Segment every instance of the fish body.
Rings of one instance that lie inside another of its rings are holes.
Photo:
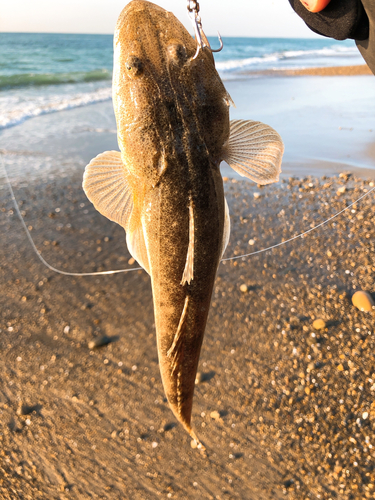
[[[196,43],[174,15],[147,1],[133,0],[122,10],[115,30],[114,45],[113,98],[120,152],[107,152],[97,156],[86,168],[83,186],[88,197],[101,213],[125,227],[128,250],[151,276],[159,361],[163,385],[171,409],[188,432],[197,439],[191,427],[191,416],[195,379],[217,268],[228,241],[230,232],[229,213],[224,196],[223,183],[219,167],[224,158],[239,172],[263,183],[273,182],[279,175],[283,144],[277,133],[259,122],[229,121],[229,107],[231,100],[215,68],[212,52],[206,47],[201,49],[196,58]]]

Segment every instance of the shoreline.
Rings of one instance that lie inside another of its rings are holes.
[[[361,65],[336,66],[322,67],[318,67],[295,69],[274,69],[259,71],[250,72],[250,71],[240,73],[243,75],[254,76],[320,76],[350,76],[373,75],[369,67],[365,64]]]
[[[157,359],[150,280],[144,271],[112,276],[73,278],[50,273],[36,258],[14,212],[9,196],[0,191],[0,229],[3,236],[0,280],[5,286],[1,299],[0,334],[0,365],[3,383],[0,389],[0,498],[12,500],[14,490],[29,498],[78,499],[127,497],[136,500],[163,498],[259,500],[315,498],[328,491],[343,500],[373,497],[369,484],[375,453],[368,445],[375,434],[375,410],[370,376],[375,346],[374,314],[358,311],[351,303],[351,295],[360,288],[374,293],[375,209],[372,195],[309,236],[244,260],[224,262],[219,266],[199,367],[203,381],[196,386],[192,423],[210,453],[207,460],[190,447],[190,436],[177,424],[164,398]],[[16,189],[15,195],[37,246],[48,263],[67,271],[93,271],[130,267],[123,229],[98,214],[86,198],[80,186],[81,177],[78,172],[69,178],[39,181]],[[226,256],[239,255],[278,243],[328,218],[370,189],[370,183],[352,176],[320,179],[311,177],[292,179],[261,188],[252,183],[229,180],[224,183],[233,227]],[[88,341],[105,335],[111,343],[90,351]],[[311,324],[319,317],[326,322],[325,328],[316,331]]]
[[[231,119],[251,119],[263,122],[273,127],[281,136],[285,145],[282,176],[331,175],[344,171],[350,171],[364,177],[375,176],[375,128],[374,124],[375,108],[375,88],[373,76],[350,76],[330,77],[301,75],[297,79],[284,76],[249,78],[245,80],[226,81],[225,86],[237,105],[230,110]],[[106,150],[118,150],[115,119],[111,100],[34,117],[17,126],[1,130],[3,156],[11,180],[19,179],[70,175],[78,169],[82,169],[92,158]],[[234,171],[223,164],[223,176],[236,178]]]

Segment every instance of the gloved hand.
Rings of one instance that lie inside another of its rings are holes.
[[[306,7],[307,10],[314,13],[319,12],[325,8],[331,0],[301,0],[302,4]]]

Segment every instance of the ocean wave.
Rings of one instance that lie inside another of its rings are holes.
[[[358,55],[358,52],[355,47],[325,47],[320,49],[302,50],[288,50],[276,52],[262,56],[258,56],[239,59],[232,59],[225,61],[220,61],[216,62],[216,67],[218,71],[225,72],[229,72],[240,71],[249,68],[249,69],[260,65],[269,68],[272,63],[277,64],[287,60],[291,61],[295,60],[300,62],[304,59],[312,59],[322,57],[327,58],[327,62],[331,61],[335,58],[349,57]]]
[[[110,87],[93,90],[95,91],[63,95],[38,96],[27,100],[14,98],[0,101],[4,110],[0,116],[0,130],[12,127],[21,123],[28,119],[42,115],[65,110],[84,106],[108,100],[112,98],[112,90]]]
[[[76,83],[85,83],[106,80],[110,80],[112,76],[111,72],[106,69],[99,69],[86,72],[49,73],[30,73],[7,75],[0,75],[0,90],[18,87],[53,85]]]
[[[271,56],[258,57],[254,57],[242,59],[234,59],[226,61],[216,62],[215,65],[217,70],[225,72],[226,71],[230,71],[241,70],[247,67],[252,66],[263,63],[275,62],[279,60],[276,55],[269,55]]]

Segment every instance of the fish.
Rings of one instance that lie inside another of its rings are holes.
[[[268,125],[252,120],[230,120],[229,109],[233,102],[215,68],[215,62],[206,37],[202,31],[203,43],[197,50],[197,42],[174,15],[153,3],[143,0],[132,0],[121,12],[114,33],[113,103],[116,120],[119,151],[107,151],[96,156],[84,169],[83,188],[88,198],[99,212],[125,229],[127,247],[133,257],[151,277],[158,357],[163,387],[171,410],[199,447],[204,448],[191,425],[191,418],[196,375],[217,270],[228,243],[230,234],[229,208],[225,199],[220,163],[224,160],[238,173],[260,184],[276,182],[279,177],[284,146],[279,134]]]

